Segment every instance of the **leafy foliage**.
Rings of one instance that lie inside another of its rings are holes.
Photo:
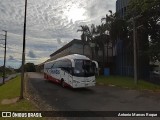
[[[148,53],[150,57],[151,60],[154,61],[159,60],[160,62],[160,48],[159,50],[160,44],[160,23],[159,25],[160,19],[160,1],[158,0],[131,0],[129,6],[128,14],[128,18],[138,16],[136,15],[140,15],[143,17],[139,18],[137,22],[143,26],[143,29],[149,37],[149,48]]]
[[[25,71],[28,72],[35,72],[36,71],[34,63],[26,63],[25,66]]]
[[[81,39],[82,41],[93,42],[95,43],[95,45],[94,49],[92,48],[92,56],[94,52],[93,51],[94,50],[95,50],[95,54],[98,54],[98,50],[100,49],[102,50],[103,58],[103,64],[102,66],[104,69],[105,65],[105,46],[103,45],[107,45],[107,63],[108,61],[108,47],[110,42],[111,44],[111,41],[109,33],[111,31],[112,23],[114,20],[114,15],[113,15],[111,10],[109,11],[110,15],[106,14],[106,17],[101,19],[102,24],[100,25],[94,26],[96,25],[92,24],[91,27],[86,26],[88,25],[80,25],[81,29],[76,30],[82,32]],[[103,22],[104,21],[106,22]]]
[[[113,40],[117,40],[117,38],[123,39],[127,37],[128,30],[127,29],[127,22],[125,20],[118,18],[114,18],[116,19],[112,22],[111,27],[110,35],[112,40],[115,41]]]
[[[87,41],[88,39],[89,31],[89,27],[86,25],[81,25],[81,27],[80,25],[81,29],[78,29],[77,32],[82,32],[81,39],[83,41]]]
[[[36,70],[36,65],[35,67],[34,63],[26,63],[24,67],[26,72],[35,72]],[[18,69],[17,68],[17,72],[21,72],[22,66]]]

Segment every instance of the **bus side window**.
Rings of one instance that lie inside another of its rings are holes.
[[[58,68],[59,66],[59,61],[57,61],[54,63],[53,64],[51,68]]]
[[[54,68],[55,63],[53,63],[53,66],[52,64],[51,69]]]
[[[71,68],[72,70],[71,65],[71,61],[67,59],[63,60],[61,62],[61,68],[70,73],[71,73]]]

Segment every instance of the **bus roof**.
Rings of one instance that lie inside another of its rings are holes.
[[[47,62],[45,63],[50,63],[51,62],[65,59],[68,59],[73,60],[71,59],[75,60],[73,59],[78,59],[91,60],[89,58],[84,55],[76,54],[70,54],[72,55],[68,55],[63,57],[58,58],[58,59]]]
[[[77,54],[70,54],[72,55],[68,55],[57,59],[55,60],[68,59],[80,59],[91,60],[89,58],[83,55]]]

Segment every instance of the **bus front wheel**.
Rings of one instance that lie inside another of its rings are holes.
[[[65,83],[63,79],[61,81],[61,85],[64,89],[65,86]]]

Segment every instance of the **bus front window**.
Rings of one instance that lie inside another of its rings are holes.
[[[95,71],[94,73],[94,67],[91,61],[89,60],[76,59],[75,62],[74,74],[75,76],[84,77],[94,76]]]

